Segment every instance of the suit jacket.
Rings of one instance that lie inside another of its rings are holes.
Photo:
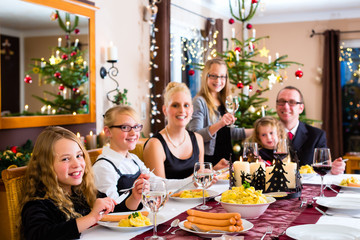
[[[311,126],[302,122],[300,122],[297,130],[294,137],[291,142],[291,147],[296,153],[300,161],[300,166],[308,164],[311,165],[313,161],[314,148],[323,148],[327,147],[326,140],[326,134],[323,130]]]

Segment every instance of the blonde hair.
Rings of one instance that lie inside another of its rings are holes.
[[[201,96],[205,99],[209,110],[210,119],[214,121],[216,120],[215,111],[217,108],[215,102],[215,100],[211,94],[210,90],[207,83],[208,76],[210,69],[213,64],[216,64],[227,67],[226,63],[225,61],[221,59],[216,58],[207,61],[202,72],[201,84],[201,88],[198,94],[196,95]],[[221,104],[225,106],[226,97],[229,93],[229,81],[228,72],[226,73],[227,77],[224,88],[219,92],[218,96],[218,100],[219,100]]]
[[[281,138],[286,139],[287,137],[285,129],[281,121],[280,121],[274,117],[270,116],[266,116],[256,120],[254,124],[254,130],[252,136],[250,137],[251,141],[259,143],[257,144],[261,146],[262,146],[261,139],[260,141],[259,134],[259,130],[260,126],[269,126],[277,129],[277,135],[279,139]]]
[[[68,139],[77,143],[83,153],[85,164],[84,174],[81,184],[77,186],[72,186],[72,191],[79,196],[85,198],[89,206],[92,207],[96,199],[97,191],[93,179],[93,174],[90,159],[87,152],[76,135],[70,131],[61,127],[53,126],[47,128],[41,132],[36,141],[30,161],[29,161],[25,177],[24,191],[22,195],[21,210],[27,201],[42,199],[51,199],[56,206],[63,212],[68,220],[71,218],[80,217],[81,215],[75,211],[74,207],[69,194],[64,191],[59,185],[54,168],[55,155],[54,146],[56,142],[62,139]]]
[[[191,100],[191,93],[189,89],[185,83],[171,82],[169,82],[165,90],[163,95],[164,97],[164,105],[167,106],[168,106],[169,102],[170,102],[171,98],[175,93],[179,92],[183,92],[189,96]]]
[[[110,127],[113,126],[116,120],[116,115],[120,114],[127,115],[134,119],[135,121],[139,123],[140,121],[139,117],[137,113],[132,107],[128,106],[123,106],[117,105],[107,110],[105,114],[104,115],[104,126]]]

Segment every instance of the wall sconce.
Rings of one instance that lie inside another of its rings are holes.
[[[119,84],[116,80],[115,78],[118,74],[119,71],[117,67],[114,66],[114,65],[117,61],[117,47],[113,46],[113,44],[114,43],[110,42],[110,47],[109,45],[107,55],[108,59],[107,62],[112,64],[112,65],[107,71],[105,67],[101,67],[100,70],[100,75],[102,79],[103,79],[108,75],[110,79],[114,81],[116,85],[116,88],[112,90],[107,93],[107,99],[113,103],[115,103],[117,102],[110,98],[110,94],[113,92],[119,92]]]

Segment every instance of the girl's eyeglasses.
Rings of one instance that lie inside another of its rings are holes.
[[[129,132],[133,129],[136,132],[140,132],[142,130],[143,126],[142,124],[138,124],[133,126],[127,125],[115,125],[108,127],[111,128],[118,128],[122,131],[125,132]]]

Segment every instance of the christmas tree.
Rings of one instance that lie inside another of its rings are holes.
[[[51,17],[53,21],[57,20],[60,27],[65,33],[65,46],[62,46],[62,38],[58,38],[58,45],[56,48],[56,56],[52,55],[47,62],[44,58],[38,59],[36,58],[31,60],[35,63],[31,65],[32,69],[28,73],[38,74],[40,79],[46,84],[57,85],[59,90],[57,94],[49,91],[43,91],[52,97],[52,99],[43,98],[38,96],[32,96],[44,103],[44,107],[51,108],[52,110],[52,114],[80,114],[88,112],[88,96],[86,83],[88,82],[88,66],[86,61],[84,61],[84,57],[85,52],[80,49],[79,39],[72,40],[72,33],[78,34],[80,30],[78,29],[79,17],[75,15],[72,21],[70,13],[65,13],[65,22],[61,17],[57,10]],[[23,79],[27,83],[32,83],[32,78],[29,74]],[[41,113],[45,113],[43,108]],[[41,66],[37,66],[39,62]],[[50,114],[48,110],[46,114]]]
[[[254,16],[259,4],[258,0],[247,1],[247,7],[244,0],[237,0],[238,13],[234,13],[234,9],[230,0],[229,1],[231,15],[235,18],[228,20],[230,24],[234,23],[235,19],[241,22],[241,27],[242,39],[240,40],[235,38],[234,29],[231,41],[231,49],[221,53],[216,54],[220,57],[227,63],[230,81],[231,85],[232,84],[243,91],[239,95],[239,108],[235,115],[237,119],[236,125],[243,127],[252,127],[255,120],[264,115],[267,106],[263,104],[269,99],[261,97],[262,93],[272,89],[273,84],[282,82],[287,78],[285,72],[279,72],[293,64],[303,65],[299,63],[291,61],[286,61],[287,55],[280,56],[276,53],[276,57],[272,62],[270,57],[267,56],[268,51],[265,46],[261,49],[258,48],[260,41],[268,37],[268,36],[256,38],[254,29],[252,38],[247,38],[245,29],[250,30],[254,27],[249,22]],[[268,64],[257,59],[262,56],[268,57]],[[295,74],[297,78],[302,77],[302,71],[298,70]],[[258,89],[253,94],[249,94],[253,89],[257,85]],[[274,114],[273,110],[267,110],[267,114]]]

